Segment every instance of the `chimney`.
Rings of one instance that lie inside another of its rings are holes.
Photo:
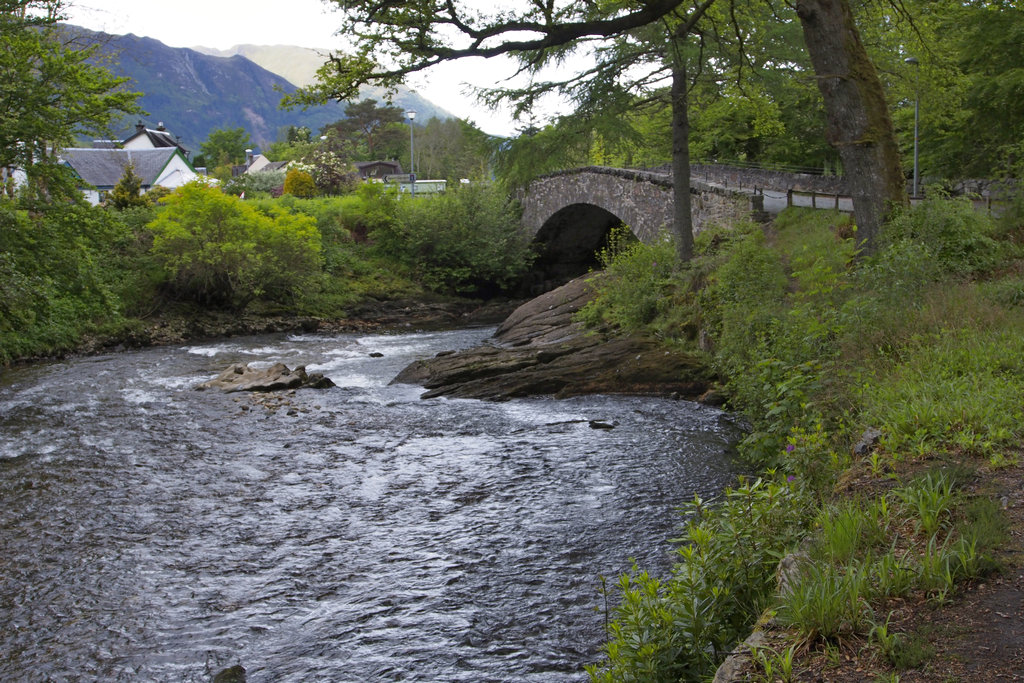
[[[252,149],[245,149],[246,157],[246,165],[247,167],[252,165],[254,157]]]
[[[136,125],[136,134],[144,132],[145,128],[145,127],[144,123],[140,120],[139,120]]]
[[[159,122],[156,130],[163,132],[167,130],[166,129],[163,122],[161,121]]]

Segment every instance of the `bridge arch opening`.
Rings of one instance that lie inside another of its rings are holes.
[[[585,203],[574,203],[559,210],[546,220],[535,236],[534,241],[538,256],[532,269],[531,290],[547,291],[600,266],[596,253],[606,245],[613,229],[623,225],[623,220],[611,212],[593,204]]]

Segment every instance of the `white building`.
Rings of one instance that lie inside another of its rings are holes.
[[[142,181],[142,194],[157,186],[174,189],[200,177],[177,146],[170,147],[133,149],[73,148],[63,150],[60,154],[61,161],[71,168],[82,182],[81,188],[87,200],[94,205],[101,203],[124,175],[128,166],[132,165],[135,173]]]

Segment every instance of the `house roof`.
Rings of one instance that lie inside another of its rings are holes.
[[[400,169],[401,167],[400,163],[396,161],[392,161],[378,160],[380,161],[356,162],[355,167],[359,170],[376,166],[387,166],[393,168]]]
[[[154,148],[178,147],[184,155],[188,153],[185,147],[180,144],[176,137],[166,130],[152,129],[136,126],[136,133],[125,139],[121,144],[126,145],[140,138],[146,138]]]
[[[78,175],[83,181],[98,188],[114,187],[121,178],[128,164],[132,164],[136,173],[142,180],[142,186],[152,186],[173,157],[180,154],[177,147],[169,148],[128,150],[122,149],[71,148],[61,151],[61,157]]]

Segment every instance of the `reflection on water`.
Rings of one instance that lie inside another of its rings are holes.
[[[721,412],[691,403],[629,397],[518,400],[502,403],[439,399],[420,401],[418,387],[386,385],[411,359],[479,342],[489,329],[389,336],[274,336],[179,348],[163,348],[8,370],[0,382],[0,681],[107,680],[207,681],[222,668],[241,663],[251,681],[583,681],[582,665],[595,659],[604,623],[598,576],[617,576],[635,558],[646,567],[664,567],[677,504],[720,488],[732,476],[726,452],[733,431]],[[235,361],[266,366],[278,361],[324,373],[339,386],[328,391],[302,390],[279,402],[191,389]],[[615,423],[614,430],[591,430],[589,420]]]

